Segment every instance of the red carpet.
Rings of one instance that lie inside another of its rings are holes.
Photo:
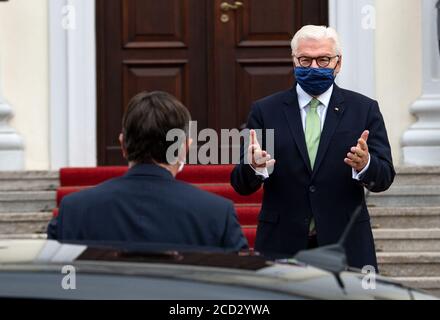
[[[99,167],[95,168],[64,168],[60,169],[60,186],[92,186],[100,183],[114,177],[122,176],[129,169],[126,167]]]
[[[234,166],[228,165],[211,165],[207,166],[187,165],[182,173],[177,176],[177,179],[193,184],[200,188],[231,200],[235,203],[238,219],[248,240],[250,248],[254,246],[256,231],[256,226],[258,223],[258,216],[261,205],[262,197],[263,193],[262,189],[256,193],[250,196],[242,196],[236,193],[229,184],[231,172]],[[64,168],[60,170],[60,186],[57,191],[57,205],[58,207],[63,197],[69,194],[80,190],[103,182],[109,179],[123,175],[127,171],[127,167],[97,167],[95,168]],[[58,209],[53,209],[54,216],[58,215]]]
[[[114,177],[122,176],[129,169],[126,167],[99,167],[95,168],[64,168],[60,169],[60,186],[93,186]],[[234,166],[228,165],[216,165],[204,166],[186,165],[184,171],[177,176],[178,179],[189,183],[200,184],[229,184],[230,176]]]

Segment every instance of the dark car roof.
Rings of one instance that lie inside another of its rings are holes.
[[[202,284],[219,287],[219,292],[217,298],[221,299],[221,292],[227,297],[228,288],[256,290],[260,295],[265,292],[292,298],[333,299],[409,299],[416,297],[426,299],[430,297],[378,277],[376,290],[366,290],[361,286],[364,275],[352,272],[343,272],[340,276],[346,288],[339,287],[334,275],[324,270],[301,264],[294,260],[275,261],[248,253],[235,254],[215,248],[185,248],[168,244],[138,244],[130,245],[118,243],[68,244],[50,240],[8,240],[0,242],[0,281],[7,281],[32,278],[44,289],[44,282],[42,276],[47,277],[51,273],[55,280],[61,277],[60,271],[62,267],[68,264],[77,269],[78,273],[77,277],[82,279],[82,283],[94,283],[104,276],[109,278],[108,287],[113,276],[117,292],[127,285],[124,279],[128,277],[132,280],[155,282],[159,279],[167,279],[161,292],[170,299],[180,299],[187,294],[203,299],[203,290],[210,292],[213,288],[203,288]],[[94,291],[99,297],[112,298],[95,286],[90,286],[77,294],[84,299]],[[147,284],[139,289],[139,297],[148,297],[155,296],[155,289]],[[0,289],[0,297],[9,292],[7,286]],[[127,288],[128,297],[134,293]],[[196,287],[202,290],[198,293],[193,291]],[[23,295],[28,292],[25,285]],[[54,284],[48,280],[47,286]],[[188,286],[188,282],[193,283],[193,287]]]

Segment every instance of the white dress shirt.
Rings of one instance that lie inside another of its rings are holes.
[[[310,103],[313,98],[312,96],[305,92],[299,84],[297,84],[296,88],[301,116],[302,124],[305,133],[306,125],[306,121],[307,113],[310,108]],[[321,132],[322,132],[324,125],[326,117],[329,104],[333,91],[334,86],[332,85],[329,89],[318,97],[317,98],[320,103],[317,110],[318,114],[320,118],[321,126]],[[352,178],[356,180],[360,180],[365,172],[368,170],[370,163],[370,156],[368,162],[366,166],[362,171],[358,173],[355,169],[352,169]],[[251,165],[251,168],[255,171],[257,175],[261,176],[265,179],[269,177],[267,168],[262,168],[254,169]],[[343,161],[343,159],[340,160]]]

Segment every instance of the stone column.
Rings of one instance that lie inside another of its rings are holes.
[[[423,94],[410,108],[411,113],[417,117],[417,122],[408,129],[405,133],[402,140],[404,165],[430,166],[440,166],[440,48],[439,37],[440,21],[439,17],[440,13],[440,0],[422,0],[422,25],[423,75]]]
[[[24,148],[22,139],[13,128],[8,125],[9,120],[12,118],[13,114],[12,108],[5,100],[2,95],[1,81],[0,83],[0,171],[7,171],[24,170]]]

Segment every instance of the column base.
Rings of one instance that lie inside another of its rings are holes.
[[[24,152],[19,150],[8,151],[0,150],[0,171],[20,171],[24,170]]]
[[[411,106],[411,113],[417,117],[418,121],[409,128],[404,134],[402,139],[403,155],[403,164],[406,165],[429,166],[440,166],[440,95],[436,94],[425,94]]]
[[[8,133],[0,132],[0,171],[19,171],[24,170],[24,159],[23,142],[21,138],[18,134],[14,133]]]
[[[422,146],[414,147],[403,147],[403,155],[404,165],[415,166],[440,166],[440,146],[434,146],[430,147]]]

